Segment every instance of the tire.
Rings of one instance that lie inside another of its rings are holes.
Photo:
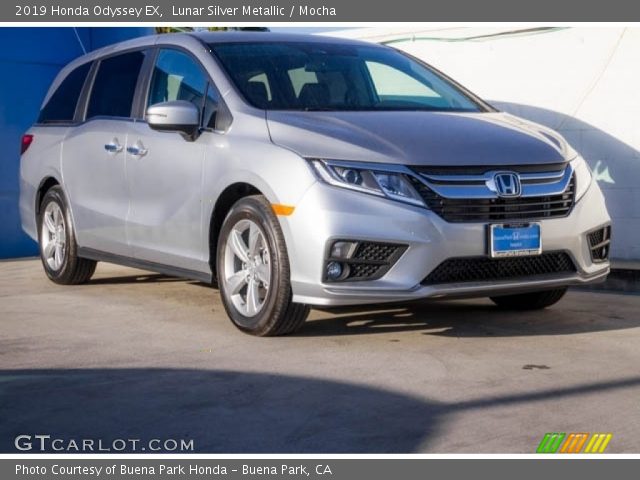
[[[556,303],[563,298],[568,288],[564,287],[559,289],[503,296],[490,297],[493,302],[500,307],[513,310],[537,310],[546,308]]]
[[[75,285],[87,282],[95,271],[97,262],[77,257],[77,246],[73,224],[63,191],[60,186],[54,186],[46,192],[41,203],[37,221],[40,256],[47,277],[55,283],[65,285]]]
[[[261,195],[253,195],[241,199],[233,205],[222,226],[217,245],[216,260],[216,271],[222,301],[227,314],[236,327],[247,333],[258,336],[279,336],[289,334],[298,330],[306,320],[310,310],[309,306],[292,302],[289,261],[283,234],[278,221],[265,197]]]

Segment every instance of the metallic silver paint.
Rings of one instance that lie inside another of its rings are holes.
[[[566,146],[562,148],[548,137],[549,129],[504,113],[412,112],[369,112],[303,112],[267,111],[267,118],[272,139],[277,144],[290,149],[307,158],[322,158],[406,165],[436,165],[440,166],[463,165],[500,166],[563,162],[572,158],[567,157]]]
[[[36,239],[36,193],[43,180],[53,177],[65,190],[80,248],[210,275],[209,228],[216,202],[224,191],[237,183],[250,184],[271,202],[295,206],[293,215],[279,217],[289,256],[294,301],[318,305],[343,305],[449,296],[485,296],[599,280],[608,273],[609,263],[593,264],[584,233],[610,222],[600,190],[589,174],[581,174],[577,187],[581,197],[568,217],[540,221],[544,249],[569,251],[579,269],[576,275],[542,280],[420,287],[421,280],[445,258],[485,255],[485,223],[449,223],[426,209],[321,183],[303,157],[363,162],[405,171],[407,165],[474,165],[498,167],[567,162],[567,169],[582,169],[568,164],[578,155],[558,134],[544,127],[504,113],[374,112],[266,112],[250,106],[243,100],[202,41],[281,40],[343,42],[347,41],[317,37],[246,33],[180,34],[141,38],[95,51],[69,64],[54,81],[49,96],[67,73],[80,63],[129,48],[170,44],[190,51],[208,71],[234,118],[227,131],[205,131],[191,143],[178,134],[154,131],[144,120],[92,119],[76,126],[33,126],[29,131],[36,139],[22,158],[20,208],[24,231]],[[407,244],[408,249],[384,277],[368,282],[323,285],[323,263],[327,245],[333,239],[356,239]],[[118,141],[119,151],[108,152],[103,146]]]
[[[97,118],[74,127],[69,127],[61,141],[60,169],[56,176],[60,178],[74,221],[76,238],[78,245],[125,256],[132,256],[132,250],[127,240],[125,220],[129,210],[129,191],[126,175],[128,130],[132,123],[113,119]],[[123,147],[119,152],[111,152],[105,150],[104,145],[111,143],[117,144]],[[41,133],[50,127],[34,127],[33,132],[39,138]],[[23,160],[23,165],[33,156],[44,155],[37,150]]]
[[[151,128],[155,126],[159,127],[172,126],[176,125],[197,127],[199,124],[199,111],[192,103],[184,100],[175,100],[153,105],[147,108],[145,118]]]

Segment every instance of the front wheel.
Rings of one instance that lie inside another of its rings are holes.
[[[310,310],[308,306],[292,302],[289,262],[283,235],[278,221],[265,197],[258,195],[243,198],[234,205],[224,221],[220,234],[217,247],[217,276],[223,304],[228,315],[236,327],[247,333],[259,336],[273,336],[284,335],[295,332],[304,323]]]
[[[520,294],[490,297],[494,303],[503,308],[515,310],[536,310],[548,307],[558,302],[565,294],[568,288],[564,288]]]

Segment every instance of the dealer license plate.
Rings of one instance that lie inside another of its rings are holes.
[[[526,224],[494,224],[490,225],[489,239],[490,247],[490,254],[492,258],[539,255],[542,251],[540,227],[540,223],[528,223]]]

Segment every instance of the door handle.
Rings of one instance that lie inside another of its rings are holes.
[[[104,148],[107,152],[112,153],[118,153],[122,151],[123,149],[122,145],[120,145],[116,138],[112,142],[104,145]]]
[[[140,145],[139,146],[138,144],[127,147],[127,151],[130,155],[135,156],[140,156],[140,157],[145,155],[148,153],[148,149],[145,148]]]

